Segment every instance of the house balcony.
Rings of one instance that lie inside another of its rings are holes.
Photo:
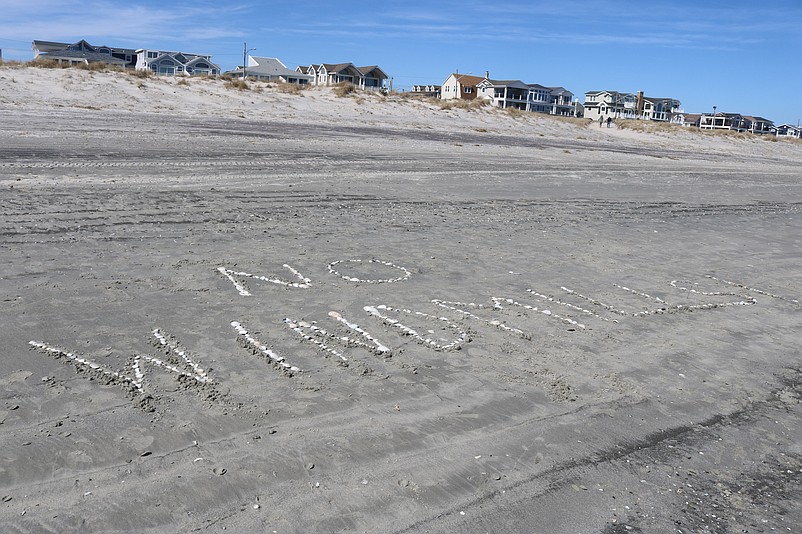
[[[650,116],[645,117],[650,120],[662,122],[666,122],[670,120],[670,114],[666,112],[660,111],[653,111]]]
[[[366,77],[364,78],[360,78],[360,82],[359,84],[360,88],[371,91],[376,91],[380,90],[384,88],[384,84],[382,79],[370,77]]]
[[[700,129],[715,129],[732,130],[741,132],[746,130],[746,123],[737,119],[733,119],[728,117],[718,117],[702,116],[700,120]]]

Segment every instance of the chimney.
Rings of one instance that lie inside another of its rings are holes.
[[[643,91],[638,91],[636,97],[636,114],[640,116],[641,115],[643,114],[644,108],[644,95]]]
[[[489,79],[489,72],[487,69],[485,72],[485,79]]]

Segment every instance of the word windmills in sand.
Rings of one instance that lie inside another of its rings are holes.
[[[684,280],[670,280],[665,289],[685,302],[671,304],[666,297],[616,284],[594,296],[562,285],[553,293],[529,287],[524,295],[488,295],[483,302],[449,300],[434,298],[423,304],[430,312],[367,301],[361,308],[371,326],[361,325],[341,311],[332,310],[325,314],[330,326],[322,326],[315,321],[286,317],[270,331],[272,340],[281,333],[308,345],[342,369],[349,369],[364,374],[370,371],[370,365],[354,356],[356,351],[388,361],[411,341],[423,348],[410,356],[405,349],[406,362],[397,365],[416,374],[418,365],[424,364],[426,351],[447,352],[458,351],[470,338],[468,332],[489,328],[526,340],[533,340],[541,329],[541,321],[575,332],[603,329],[605,325],[643,318],[755,305],[760,297],[798,307],[800,301],[738,283],[706,275],[703,283]],[[116,369],[44,341],[30,340],[33,349],[73,367],[82,376],[101,384],[118,386],[140,407],[152,411],[158,383],[147,378],[150,372],[165,373],[184,386],[206,393],[206,399],[222,399],[216,381],[202,365],[199,358],[183,347],[178,339],[156,327],[150,333],[151,344],[162,352],[160,357],[144,354],[132,355],[123,369]],[[387,261],[372,259],[348,259],[331,262],[327,267],[330,274],[349,284],[402,284],[413,278],[413,270]],[[282,264],[292,277],[255,274],[220,266],[216,270],[242,298],[254,298],[249,284],[276,284],[288,290],[313,291],[320,286],[291,265]],[[304,370],[250,332],[242,320],[230,320],[232,333],[239,347],[287,377],[304,374]],[[363,272],[382,272],[386,274],[368,277]]]

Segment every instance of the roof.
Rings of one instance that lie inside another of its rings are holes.
[[[635,97],[636,95],[632,93],[628,93],[624,92],[609,90],[603,90],[599,91],[588,91],[583,94],[588,95],[596,95],[605,93],[613,95],[630,96]]]
[[[388,76],[380,67],[376,65],[370,66],[361,66],[356,69],[364,76],[374,72],[378,71],[376,77],[384,79],[388,78]]]
[[[357,69],[352,63],[348,62],[349,63],[329,64],[324,63],[319,66],[326,69],[326,71],[333,72],[338,72],[350,68]]]
[[[456,78],[459,83],[463,85],[475,86],[486,78],[471,75],[454,73],[455,74],[451,74]]]
[[[205,54],[189,53],[177,51],[168,51],[156,49],[151,49],[141,48],[134,51],[138,54],[142,52],[157,52],[160,58],[163,55],[174,57],[178,55],[182,55],[191,60],[197,58],[203,58],[210,62],[212,56],[209,54]]]
[[[564,94],[566,93],[572,95],[573,95],[573,93],[565,88],[561,86],[557,86],[555,87],[546,87],[553,93],[560,93]]]
[[[90,51],[67,49],[42,53],[37,57],[44,58],[75,60],[84,60],[88,62],[101,62],[120,65],[127,65],[126,61],[115,57],[109,54]]]
[[[111,64],[125,65],[127,61],[111,56],[111,51],[133,54],[134,51],[130,49],[110,47],[105,45],[97,46],[92,45],[83,39],[75,43],[62,43],[46,41],[33,41],[33,48],[40,51],[39,57],[44,56],[56,59],[80,60],[84,60],[88,62],[103,62]],[[109,51],[107,52],[99,52],[100,49]]]
[[[32,40],[32,47],[34,50],[38,50],[42,52],[64,49],[71,45],[68,43],[58,42],[39,40]]]
[[[193,65],[202,62],[208,63],[209,65],[215,67],[219,67],[211,61],[207,56],[199,56],[194,58],[193,58],[186,62],[184,63],[187,65]]]
[[[273,74],[277,76],[299,76],[299,72],[286,68],[288,67],[277,58],[273,57],[253,57],[252,55],[251,60],[257,65],[248,65],[248,70],[253,73],[269,75]],[[309,76],[309,74],[304,73],[303,76]]]
[[[642,98],[646,101],[653,102],[662,102],[666,101],[675,102],[679,102],[679,100],[678,99],[665,97],[666,98],[660,97],[651,97],[645,96]]]

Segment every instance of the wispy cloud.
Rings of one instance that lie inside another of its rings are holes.
[[[469,0],[458,2],[446,0],[435,5],[410,0],[405,11],[379,7],[367,18],[355,18],[348,12],[305,20],[303,25],[273,29],[285,35],[305,35],[356,40],[363,37],[378,38],[426,39],[444,43],[474,43],[511,42],[581,46],[612,45],[728,51],[740,50],[755,44],[776,39],[778,30],[796,28],[802,9],[793,10],[798,18],[784,16],[770,10],[718,9],[707,7],[677,9],[676,3],[658,0],[647,5],[629,0],[588,0],[538,1],[525,3],[499,2],[491,3]]]
[[[166,7],[124,2],[87,2],[43,0],[35,3],[18,0],[5,0],[3,7],[3,17],[0,23],[0,34],[9,39],[61,39],[69,41],[84,38],[94,41],[113,40],[117,43],[167,40],[175,42],[183,40],[202,41],[241,35],[243,30],[235,25],[228,25],[224,22],[233,14],[247,10],[248,6],[227,5],[218,7],[196,3]]]

